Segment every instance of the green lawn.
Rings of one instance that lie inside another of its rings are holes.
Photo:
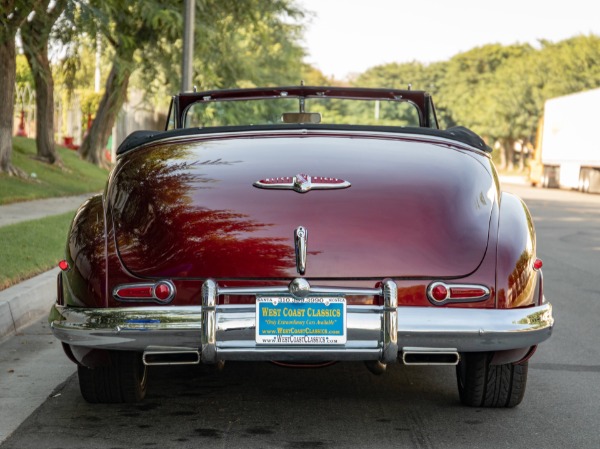
[[[66,242],[68,229],[75,212],[74,211],[63,214],[0,227],[0,239],[2,246],[0,253],[0,290],[53,268],[65,255]]]
[[[57,148],[65,166],[61,167],[52,166],[35,159],[36,151],[35,141],[31,139],[15,137],[13,141],[12,163],[30,176],[26,179],[0,174],[0,205],[37,199],[99,192],[103,189],[109,172],[81,160],[75,151],[62,147]],[[75,211],[64,214],[0,227],[0,290],[8,287],[52,268],[64,257],[67,234],[70,223]]]
[[[89,163],[81,160],[75,151],[59,146],[58,150],[64,164],[63,168],[50,165],[35,159],[36,147],[34,140],[26,138],[14,137],[13,144],[12,163],[30,176],[26,179],[0,174],[0,204],[7,204],[15,202],[44,198],[74,195],[84,193],[101,191],[107,179],[108,172]]]

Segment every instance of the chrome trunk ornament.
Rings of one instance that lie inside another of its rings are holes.
[[[308,232],[306,228],[300,226],[294,230],[294,236],[295,251],[296,261],[296,268],[299,274],[303,275],[306,269],[307,249],[307,236]]]
[[[300,193],[305,193],[311,190],[342,189],[347,188],[351,186],[350,182],[340,179],[331,177],[311,176],[304,174],[297,174],[296,176],[290,177],[291,176],[286,177],[268,178],[258,181],[253,184],[256,187],[264,189],[282,189],[293,190]]]

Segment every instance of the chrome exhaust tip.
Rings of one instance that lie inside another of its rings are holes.
[[[457,365],[460,360],[460,356],[456,348],[430,348],[406,347],[402,349],[401,361],[406,365]]]
[[[387,364],[380,362],[382,361],[376,360],[370,360],[364,362],[366,367],[372,374],[379,375],[384,374],[387,368]]]
[[[145,366],[168,365],[191,365],[200,363],[200,355],[199,351],[147,351],[143,353],[142,359]]]

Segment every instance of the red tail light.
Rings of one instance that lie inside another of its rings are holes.
[[[449,293],[447,288],[444,284],[438,283],[438,284],[434,286],[430,289],[431,298],[438,302],[446,300],[448,297],[448,293]]]
[[[145,302],[149,301],[156,302],[163,304],[169,303],[174,297],[176,292],[173,284],[169,281],[160,281],[156,283],[127,284],[116,287],[113,291],[113,297],[119,301],[128,302]]]
[[[172,284],[165,282],[160,282],[155,286],[154,291],[154,296],[161,301],[165,301],[169,300],[174,292],[174,288],[173,288]]]
[[[450,287],[450,299],[459,299],[480,298],[485,296],[489,294],[489,290],[485,288],[481,287]]]
[[[449,303],[474,302],[487,300],[490,296],[490,289],[484,286],[479,285],[461,284],[447,284],[439,281],[431,283],[427,290],[427,295],[431,302],[436,305],[443,305]]]
[[[115,291],[115,296],[121,299],[146,299],[153,298],[153,285],[133,285],[129,286],[118,287]]]

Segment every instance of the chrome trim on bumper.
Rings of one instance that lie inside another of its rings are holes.
[[[192,351],[200,349],[202,363],[214,363],[221,360],[278,360],[282,361],[357,360],[379,360],[386,363],[395,361],[405,348],[454,348],[459,352],[495,351],[535,346],[550,337],[553,325],[551,304],[534,307],[515,309],[483,309],[427,307],[397,307],[397,287],[391,279],[383,281],[381,289],[309,288],[307,295],[380,295],[384,297],[384,306],[347,305],[347,343],[339,346],[268,346],[255,344],[255,305],[217,305],[218,295],[238,295],[257,294],[257,288],[221,288],[212,280],[204,282],[202,293],[202,306],[136,307],[104,309],[87,309],[53,305],[51,328],[56,337],[67,344],[92,348],[146,351]],[[276,287],[261,288],[259,294],[291,294],[289,289]]]

